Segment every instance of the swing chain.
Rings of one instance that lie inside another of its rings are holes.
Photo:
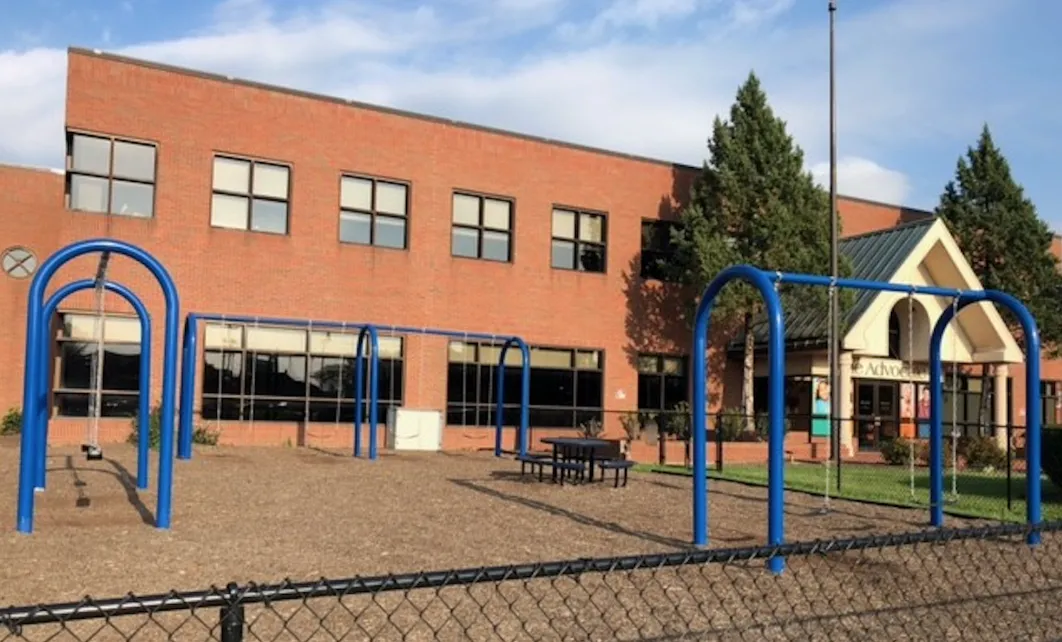
[[[958,309],[959,297],[957,293],[952,300],[952,344],[951,421],[952,468],[951,493],[953,501],[958,498],[957,480],[958,476],[957,445],[958,438],[957,425],[958,364]]]
[[[911,403],[911,418],[915,433],[909,441],[909,491],[912,499],[916,497],[915,486],[915,441],[917,437],[918,423],[917,419],[918,411],[918,398],[914,376],[914,360],[913,347],[914,325],[913,321],[914,313],[914,288],[908,291],[907,304],[907,355],[908,387]]]

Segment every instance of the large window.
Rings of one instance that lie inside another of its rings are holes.
[[[289,227],[290,168],[281,164],[224,156],[215,156],[213,166],[213,188],[211,210],[211,225],[215,227],[255,231],[279,234],[287,234]]]
[[[605,214],[554,207],[552,215],[551,265],[555,268],[592,272],[606,272],[606,219]]]
[[[655,220],[643,220],[641,226],[641,243],[640,274],[643,279],[668,280],[665,265],[673,256],[674,250],[671,240],[671,230],[676,228],[679,224],[675,222]]]
[[[66,185],[66,201],[68,209],[134,217],[151,218],[154,211],[156,171],[156,148],[153,144],[71,132],[67,138]]]
[[[1041,381],[1042,417],[1043,424],[1055,426],[1062,424],[1062,382],[1056,381]]]
[[[57,349],[59,360],[58,376],[54,383],[54,401],[58,416],[86,417],[94,415],[95,403],[100,402],[100,415],[104,417],[131,417],[136,415],[139,396],[140,350],[140,326],[137,318],[106,316],[102,319],[93,315],[63,314]],[[103,335],[102,364],[96,360],[102,355],[97,352],[99,333]],[[97,365],[101,365],[100,394],[96,395]]]
[[[495,261],[508,262],[512,257],[512,201],[504,199],[463,193],[454,193],[452,207],[452,239],[451,250],[453,256],[476,258]]]
[[[638,355],[638,411],[654,412],[670,410],[682,402],[688,402],[688,394],[689,388],[685,357],[681,357],[647,354]]]
[[[404,183],[360,176],[342,176],[341,181],[341,202],[339,238],[341,242],[402,249],[407,247],[408,186]]]
[[[204,373],[202,387],[202,418],[208,420],[294,421],[350,423],[354,420],[356,332],[307,331],[289,328],[225,324],[207,324],[205,334]],[[391,405],[400,406],[403,398],[403,340],[399,337],[380,336],[379,405],[379,420],[382,424]],[[364,363],[364,381],[363,402],[367,402],[370,363],[367,358]],[[369,407],[364,405],[364,421],[368,421]],[[372,354],[366,339],[365,355]]]
[[[531,347],[530,404],[530,426],[544,428],[576,428],[592,419],[603,420],[603,356],[600,350],[580,350]],[[447,383],[447,426],[491,426],[495,425],[496,383],[496,370],[500,355],[500,346],[454,341],[448,346],[449,360]],[[522,381],[521,352],[511,347],[506,355],[503,424],[510,426],[519,425]]]

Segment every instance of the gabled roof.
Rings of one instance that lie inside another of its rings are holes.
[[[889,281],[902,266],[912,251],[923,239],[937,221],[934,216],[890,228],[845,238],[839,242],[839,252],[850,260],[851,266],[851,278],[875,281]],[[824,345],[828,334],[828,315],[822,306],[813,304],[800,309],[790,309],[785,312],[786,341],[788,347],[807,348]],[[864,290],[855,292],[855,299],[851,308],[841,321],[842,328],[850,328],[868,309],[878,293]],[[758,345],[767,341],[767,326],[765,321],[759,321],[752,327]],[[732,343],[732,347],[740,346],[742,342],[740,336]]]

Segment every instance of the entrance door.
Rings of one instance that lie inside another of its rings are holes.
[[[898,436],[898,396],[899,388],[897,382],[863,380],[856,382],[856,397],[855,418],[858,434],[858,446],[860,450],[876,450],[883,441],[894,439]]]

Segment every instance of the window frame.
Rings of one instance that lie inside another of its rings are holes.
[[[528,345],[532,358],[535,350],[566,352],[571,355],[568,368],[536,367],[541,370],[563,370],[572,374],[572,405],[544,405],[529,403],[529,414],[536,412],[571,412],[572,426],[549,426],[541,425],[542,429],[555,430],[580,430],[579,416],[596,413],[597,421],[604,422],[606,411],[606,351],[600,347],[541,345]],[[480,356],[482,348],[494,348],[500,350],[504,344],[477,340],[464,340],[460,338],[450,338],[446,343],[446,397],[444,423],[445,428],[472,429],[490,429],[495,427],[490,415],[495,411],[497,400],[480,401],[479,381],[474,381],[470,384],[474,389],[474,396],[454,401],[449,400],[451,368],[461,368],[463,372],[486,369],[490,378],[489,386],[494,392],[497,363],[483,363]],[[600,388],[601,404],[599,408],[579,405],[578,376],[580,372],[599,372],[601,379]],[[452,348],[456,343],[476,349],[471,361],[456,361],[451,358]],[[452,411],[476,414],[473,423],[450,423],[449,418]],[[580,367],[578,358],[579,353],[593,353],[597,355],[597,367]],[[520,408],[520,403],[503,403],[503,407],[507,412]],[[521,370],[522,365],[505,365],[517,375]],[[519,355],[519,351],[511,346],[506,356]],[[485,423],[477,423],[481,412],[487,417]],[[530,376],[533,377],[536,366],[530,365]],[[462,389],[467,391],[468,387],[463,381]],[[511,388],[506,387],[507,394],[512,394]],[[510,421],[504,425],[513,425]]]
[[[342,245],[369,247],[399,251],[410,251],[410,212],[412,201],[412,184],[409,180],[351,171],[341,171],[339,181],[339,211],[337,233],[337,238]],[[343,187],[344,179],[369,180],[372,184],[370,211],[346,207],[343,203]],[[380,183],[402,186],[405,190],[405,214],[400,216],[395,214],[377,211],[376,203],[377,197],[377,186]],[[347,241],[342,239],[342,224],[344,214],[359,214],[368,215],[370,220],[370,243],[361,243],[357,241]],[[376,244],[376,218],[395,219],[400,219],[404,221],[403,243],[401,247],[382,245]]]
[[[159,141],[71,128],[66,128],[65,133],[64,205],[66,210],[79,213],[121,217],[125,219],[142,220],[150,220],[156,217],[158,187],[159,151]],[[149,147],[153,150],[152,176],[151,180],[121,175],[115,175],[114,170],[116,143]],[[114,185],[116,181],[151,187],[151,212],[147,216],[112,212]],[[74,140],[78,137],[107,141],[108,145],[108,168],[106,174],[74,168]],[[107,202],[105,212],[74,207],[72,189],[74,178],[80,176],[107,180]]]
[[[1041,401],[1042,421],[1044,425],[1059,425],[1059,420],[1062,419],[1062,410],[1059,410],[1059,402],[1062,397],[1062,381],[1045,379],[1041,381],[1040,397]],[[1049,422],[1048,417],[1054,420]]]
[[[570,206],[559,203],[554,203],[551,208],[550,225],[551,229],[550,244],[550,265],[552,269],[591,274],[608,274],[608,213],[604,211]],[[554,242],[564,242],[574,245],[574,266],[570,267],[558,265],[553,261],[553,246]],[[584,216],[598,218],[601,222],[601,242],[582,240],[580,233]],[[558,236],[554,224],[554,216],[559,211],[574,214],[574,229],[572,238]],[[600,248],[601,252],[601,270],[589,270],[583,267],[580,257],[584,246]]]
[[[662,277],[665,275],[653,272],[659,268],[647,261],[647,256],[654,256],[658,259],[667,257],[674,252],[670,239],[670,229],[681,228],[681,222],[672,220],[649,218],[642,218],[640,224],[639,277],[644,281],[672,282]],[[667,240],[663,249],[646,248],[646,227],[660,228],[665,227],[668,232]]]
[[[343,395],[343,383],[339,382],[338,395],[327,397],[311,395],[313,359],[354,361],[355,355],[324,353],[313,350],[310,342],[311,333],[320,331],[344,334],[356,339],[358,335],[356,328],[343,333],[333,329],[320,330],[279,325],[262,325],[258,327],[301,332],[306,340],[301,351],[281,350],[268,351],[247,347],[247,330],[256,328],[251,323],[211,322],[207,325],[240,329],[240,347],[211,347],[204,338],[202,354],[197,365],[201,382],[199,392],[199,415],[204,420],[230,422],[272,422],[301,421],[318,424],[347,423],[340,415],[336,419],[321,421],[313,420],[310,408],[316,404],[353,405],[357,398]],[[259,395],[250,390],[251,378],[249,371],[253,366],[252,355],[270,355],[303,358],[305,362],[305,378],[302,396]],[[207,358],[212,354],[224,356],[236,354],[240,355],[240,374],[237,392],[221,392],[207,385],[207,368],[212,367]],[[396,398],[392,398],[391,391],[381,386],[379,404],[383,410],[378,417],[380,424],[386,420],[386,407],[391,404],[404,404],[406,400],[406,369],[408,343],[405,336],[395,335],[400,345],[398,358],[380,357],[380,371],[394,372],[393,362],[401,363],[401,378],[394,390]],[[273,419],[255,415],[255,401],[276,402],[293,402],[301,408],[302,419]],[[223,412],[224,402],[234,402],[238,405],[237,418],[227,418]],[[367,393],[363,407],[363,420],[368,422],[369,406]],[[370,363],[366,357],[364,385],[368,387]],[[215,412],[203,411],[209,401],[214,404]],[[370,348],[366,347],[363,354],[367,355]]]
[[[512,197],[463,189],[455,189],[451,191],[450,204],[450,252],[451,258],[485,261],[496,264],[513,264],[515,260],[515,219],[516,199]],[[504,231],[508,238],[508,246],[507,257],[504,261],[483,256],[484,243],[483,239],[485,231],[502,233],[503,230],[485,226],[484,219],[486,200],[504,202],[509,205],[509,222],[508,229]],[[479,199],[477,225],[454,222],[454,200],[457,195]],[[475,257],[461,254],[455,254],[453,246],[454,233],[455,229],[474,230],[477,234],[477,248]]]
[[[638,412],[670,412],[675,406],[668,407],[665,392],[668,377],[681,377],[684,382],[684,398],[676,403],[690,403],[691,391],[691,378],[689,366],[689,355],[683,354],[672,354],[652,352],[639,352],[636,356],[636,366],[635,370],[637,375],[636,402]],[[662,408],[644,408],[641,404],[641,384],[643,377],[655,379],[654,385],[658,386]],[[676,360],[680,363],[681,373],[677,375],[667,373],[663,363],[668,360]],[[642,369],[642,359],[653,359],[655,363],[655,369],[651,371]]]
[[[289,162],[259,157],[241,155],[218,150],[213,150],[211,157],[211,181],[210,200],[208,208],[209,226],[213,229],[257,233],[280,237],[291,236],[293,188],[293,165]],[[245,199],[247,211],[246,226],[241,228],[219,225],[214,222],[213,196],[218,195]],[[220,189],[215,186],[217,159],[240,162],[249,164],[247,192],[237,192],[225,189]],[[260,165],[284,169],[287,175],[286,186],[287,197],[283,199],[271,196],[259,196],[254,193],[255,168]],[[274,203],[283,203],[285,207],[285,228],[283,232],[277,232],[253,228],[253,205],[256,200]]]
[[[90,417],[92,414],[80,415],[60,415],[59,398],[64,395],[83,395],[90,398],[88,412],[91,413],[91,398],[96,390],[92,387],[81,389],[62,386],[66,364],[64,357],[64,345],[77,343],[95,345],[95,341],[65,336],[65,316],[96,316],[89,312],[76,310],[60,310],[56,315],[59,327],[54,327],[52,346],[55,351],[54,356],[55,368],[51,378],[50,394],[51,398],[49,415],[55,417]],[[138,403],[141,392],[139,388],[139,371],[137,389],[129,390],[113,389],[102,387],[102,380],[100,392],[101,402],[105,396],[129,398]],[[105,334],[103,340],[104,351],[100,358],[104,360],[103,368],[105,372],[107,346],[124,345],[137,346],[142,352],[143,348],[142,336],[140,341],[111,340],[107,342]],[[105,314],[103,319],[128,320],[139,322],[139,316],[127,314]],[[127,419],[128,415],[108,415],[100,413],[102,419]],[[138,352],[137,360],[138,368],[140,364],[140,352]]]

